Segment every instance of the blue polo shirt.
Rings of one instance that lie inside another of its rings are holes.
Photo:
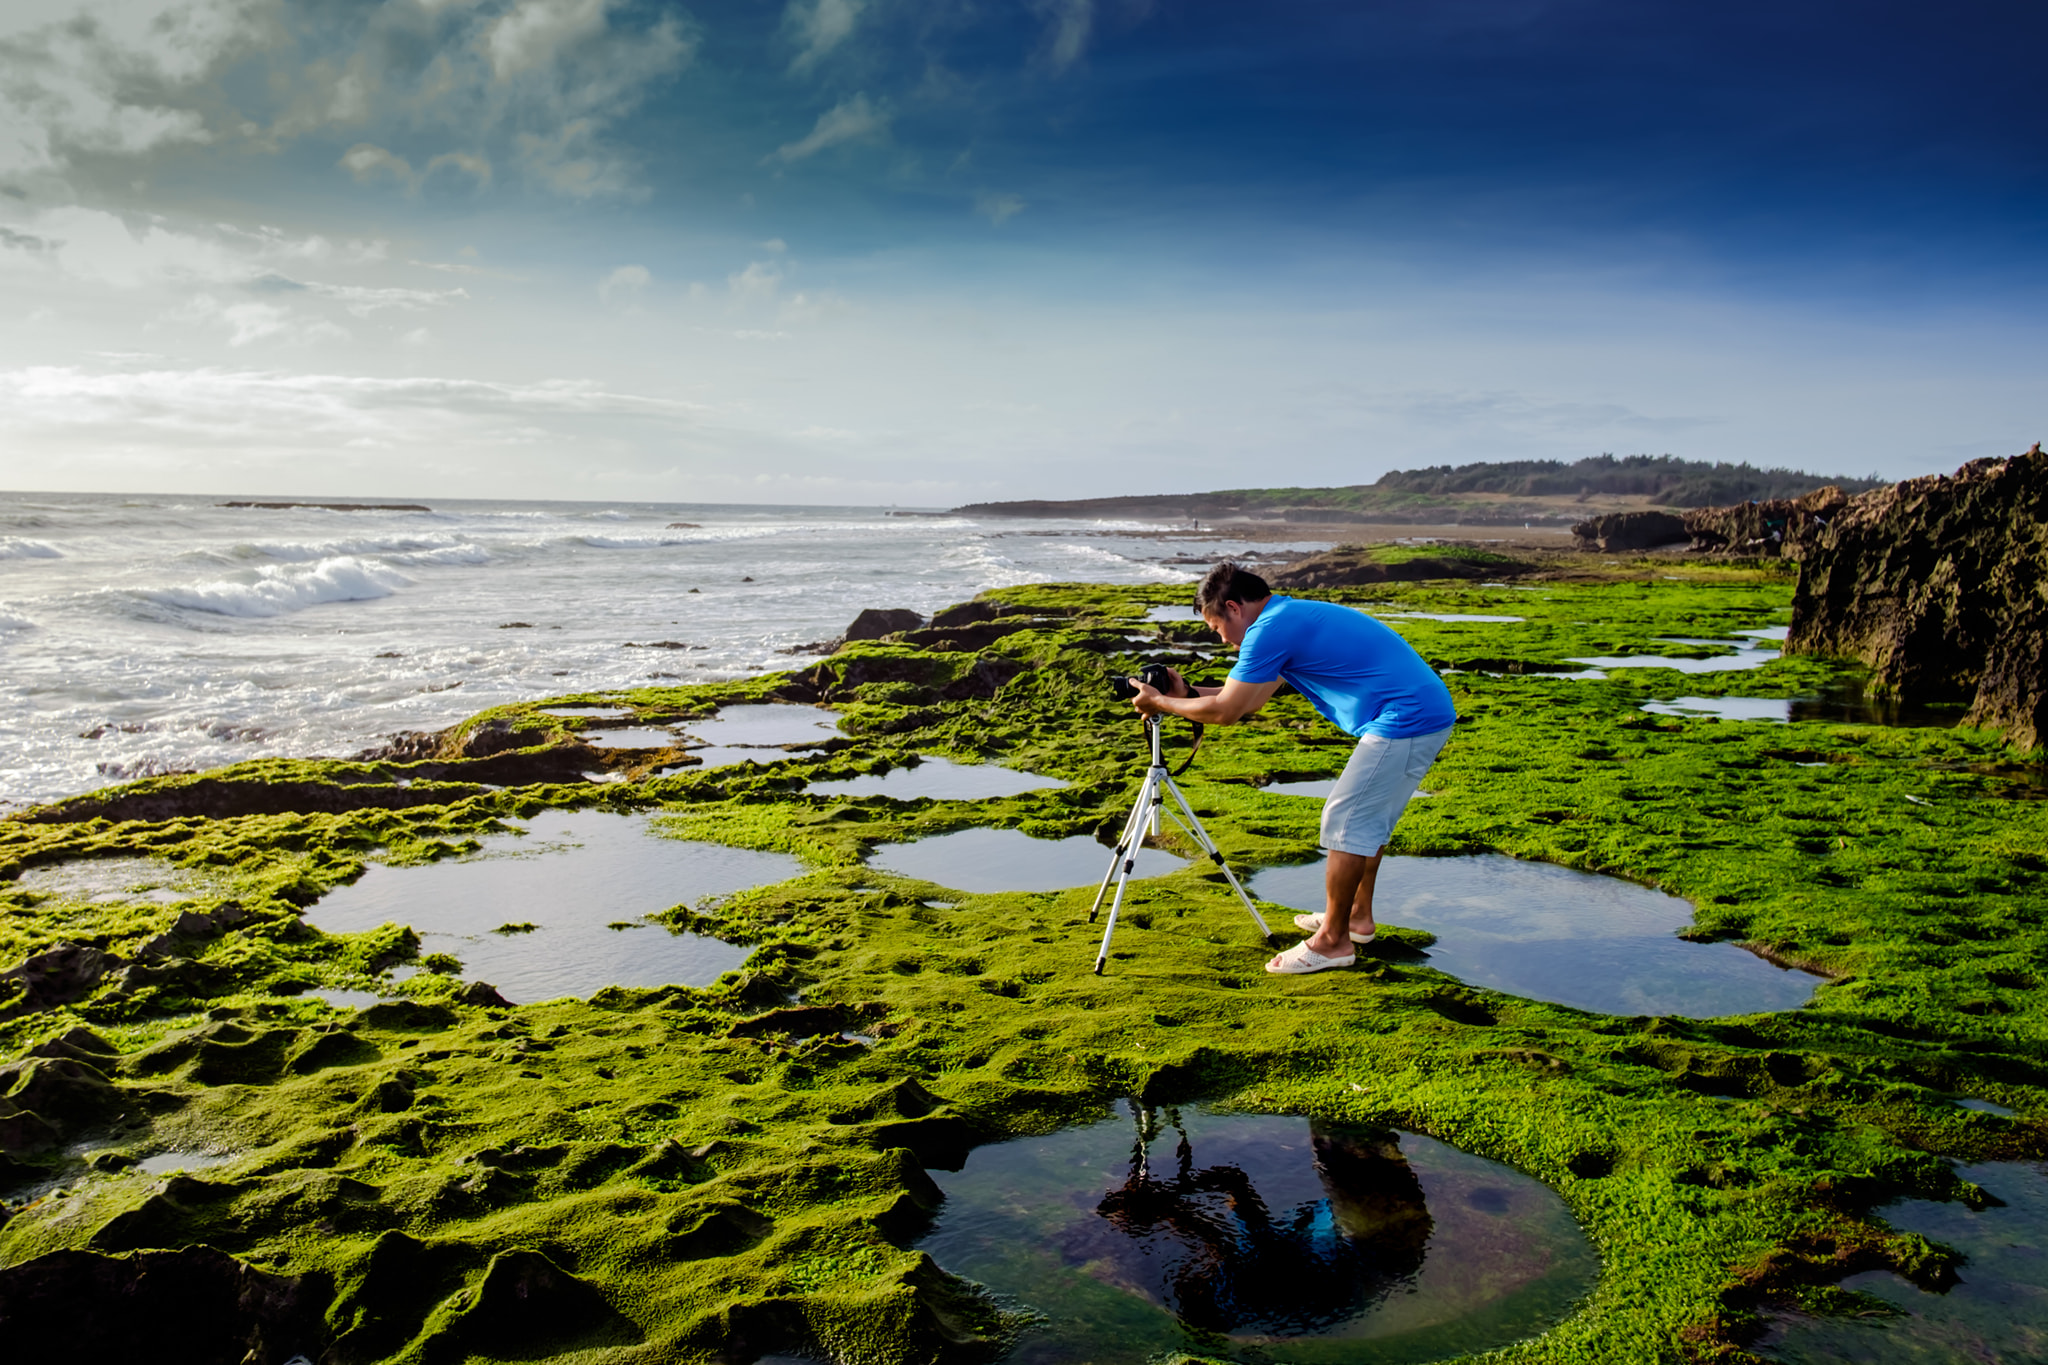
[[[1247,631],[1229,678],[1254,684],[1283,679],[1307,698],[1322,716],[1354,736],[1405,738],[1435,733],[1451,726],[1456,718],[1452,699],[1442,680],[1402,637],[1383,623],[1353,608],[1274,594]]]

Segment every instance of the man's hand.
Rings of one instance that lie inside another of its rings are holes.
[[[1133,706],[1142,715],[1175,715],[1188,720],[1209,724],[1231,724],[1258,710],[1282,685],[1280,678],[1260,685],[1227,678],[1221,688],[1204,692],[1181,685],[1181,690],[1190,693],[1177,707],[1169,709],[1164,694],[1133,677]]]
[[[1142,715],[1171,714],[1158,703],[1165,694],[1146,683],[1140,677],[1133,676],[1129,680],[1135,690],[1133,700],[1134,708]],[[1169,668],[1168,672],[1173,680],[1175,696],[1193,696],[1193,689],[1189,688],[1177,670]]]

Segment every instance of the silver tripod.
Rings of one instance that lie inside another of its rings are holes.
[[[1092,971],[1102,975],[1120,910],[1139,848],[1148,834],[1156,838],[1161,829],[1161,812],[1164,808],[1222,872],[1257,925],[1262,938],[1270,935],[1270,930],[1199,821],[1162,759],[1160,718],[1148,715],[1144,720],[1150,751],[1150,765],[1089,915],[1093,923],[1113,879],[1117,885],[1103,939]],[[1164,807],[1165,795],[1171,792],[1179,811]]]

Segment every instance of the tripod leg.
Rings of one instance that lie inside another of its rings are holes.
[[[1243,887],[1225,862],[1221,854],[1195,814],[1178,785],[1168,776],[1163,779],[1164,785],[1173,795],[1177,804],[1186,817],[1186,827],[1213,863],[1220,869],[1258,927],[1262,937],[1270,935],[1270,930]]]
[[[1116,891],[1111,903],[1104,934],[1093,969],[1094,974],[1102,975],[1123,899],[1135,865],[1135,856],[1148,822],[1149,804],[1154,789],[1155,777],[1149,772],[1138,803],[1134,808],[1132,828],[1135,836],[1128,849],[1124,850],[1117,870]]]
[[[1092,970],[1095,975],[1102,976],[1121,906],[1129,880],[1131,863],[1127,861],[1119,870],[1115,894],[1111,902],[1104,935]]]
[[[1121,864],[1126,861],[1127,855],[1134,857],[1136,848],[1142,844],[1141,813],[1146,810],[1146,796],[1152,782],[1149,775],[1128,818],[1089,914],[1089,923],[1096,920],[1104,897]]]

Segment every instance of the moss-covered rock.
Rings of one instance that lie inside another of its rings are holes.
[[[741,683],[573,697],[665,723],[735,702],[818,698],[842,711],[842,738],[769,764],[665,772],[621,761],[627,782],[535,780],[501,788],[473,775],[517,755],[600,755],[539,703],[486,713],[524,746],[471,756],[450,738],[417,762],[268,761],[193,778],[157,778],[0,822],[0,968],[65,949],[103,958],[0,1021],[8,1191],[0,1274],[60,1286],[113,1284],[136,1260],[201,1247],[212,1279],[283,1307],[235,1321],[233,1342],[283,1345],[268,1323],[317,1317],[314,1345],[338,1360],[410,1361],[566,1354],[593,1361],[706,1360],[797,1350],[849,1361],[978,1360],[999,1353],[1017,1322],[912,1246],[938,1199],[926,1170],[972,1144],[1100,1117],[1115,1098],[1209,1101],[1423,1131],[1553,1184],[1602,1250],[1604,1279],[1581,1311],[1508,1358],[1563,1362],[1739,1359],[1762,1309],[1855,1269],[1883,1266],[1937,1284],[1954,1258],[1872,1214],[1889,1197],[1975,1198],[1944,1160],[2048,1156],[2048,1011],[2035,984],[2048,972],[2048,814],[2013,752],[1986,731],[1676,719],[1640,709],[1674,695],[1797,696],[1858,681],[1850,667],[1804,657],[1716,675],[1633,668],[1596,681],[1543,677],[1583,656],[1716,651],[1672,642],[1784,622],[1792,583],[1776,571],[1655,562],[1516,580],[1389,582],[1331,594],[1381,612],[1450,676],[1462,723],[1394,842],[1407,855],[1499,851],[1660,886],[1697,906],[1691,938],[1737,941],[1829,976],[1807,1008],[1728,1021],[1607,1017],[1473,987],[1432,970],[1403,932],[1351,972],[1274,979],[1231,891],[1206,864],[1133,885],[1108,976],[1093,976],[1092,889],[969,895],[869,869],[874,846],[984,824],[1061,837],[1118,826],[1139,778],[1141,732],[1105,680],[1150,659],[1221,672],[1196,623],[1143,619],[1185,589],[1052,585],[1007,589],[934,621],[931,643],[858,643],[794,672]],[[806,875],[667,915],[679,927],[758,945],[744,969],[714,982],[510,1007],[449,974],[387,975],[419,951],[408,926],[326,936],[301,913],[373,861],[403,865],[460,855],[512,822],[560,805],[660,812],[665,833],[800,855]],[[1274,777],[1334,776],[1350,743],[1291,695],[1211,736],[1185,789],[1235,867],[1313,857],[1315,807],[1265,790]],[[1070,784],[983,803],[808,796],[805,784],[901,764],[917,753],[1012,763]],[[77,896],[23,871],[145,855],[188,879],[177,904]],[[194,807],[207,783],[319,793],[281,803]],[[362,1011],[333,1010],[304,992],[317,985],[401,996]],[[159,1181],[140,1165],[156,1153],[192,1153],[190,1173]],[[1956,1108],[1960,1093],[2009,1105],[2013,1120]],[[1397,611],[1519,619],[1434,622]]]

